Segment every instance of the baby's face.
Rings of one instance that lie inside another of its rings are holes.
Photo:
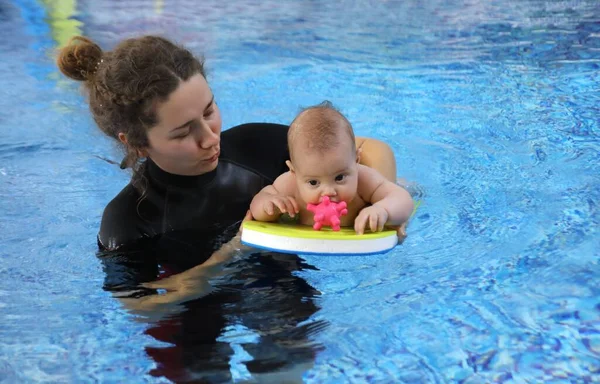
[[[344,201],[348,203],[354,199],[357,193],[358,173],[357,158],[350,143],[340,143],[340,145],[324,152],[313,150],[295,151],[295,157],[293,165],[299,194],[304,203],[318,204],[323,196],[329,196],[330,200],[334,202]]]

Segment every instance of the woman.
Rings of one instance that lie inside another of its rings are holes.
[[[150,373],[176,382],[202,379],[213,382],[231,381],[230,364],[233,349],[222,337],[223,333],[242,324],[259,334],[258,341],[243,346],[254,359],[244,364],[253,375],[281,375],[286,378],[299,375],[312,364],[317,349],[310,337],[325,325],[310,320],[319,307],[314,299],[319,293],[296,274],[309,267],[297,256],[266,253],[236,259],[239,242],[229,240],[234,237],[254,195],[285,171],[288,154],[286,140],[287,126],[275,124],[246,124],[221,132],[221,118],[211,90],[205,79],[203,64],[187,50],[159,37],[148,36],[123,41],[113,51],[105,52],[88,38],[76,37],[59,53],[58,66],[67,77],[84,82],[93,116],[100,129],[124,147],[126,155],[120,166],[133,168],[132,181],[109,203],[104,212],[98,238],[101,260],[106,276],[104,288],[112,292],[130,310],[143,311],[151,325],[146,332],[156,339],[168,343],[166,347],[147,347],[147,353],[158,363]],[[396,172],[393,154],[389,147],[378,141],[358,138],[357,144],[362,150],[362,164],[373,166],[393,181]],[[283,381],[271,376],[273,382]]]
[[[98,238],[101,249],[112,250],[133,246],[149,239],[161,239],[163,249],[183,246],[189,251],[206,248],[206,240],[235,229],[247,211],[253,196],[286,170],[285,160],[289,158],[286,141],[287,126],[266,123],[241,125],[221,133],[221,117],[212,92],[205,78],[203,64],[186,49],[160,37],[148,36],[124,40],[113,51],[103,52],[99,46],[85,37],[76,37],[59,53],[58,66],[64,75],[82,82],[89,94],[89,105],[96,123],[104,133],[122,144],[127,154],[120,166],[133,168],[133,179],[105,209]],[[362,149],[361,163],[375,168],[393,181],[396,173],[393,151],[382,142],[357,138],[357,146]],[[204,260],[186,256],[193,265]],[[221,244],[212,244],[208,247],[213,250]],[[197,258],[206,252],[194,252]]]

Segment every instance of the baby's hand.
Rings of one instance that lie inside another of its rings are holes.
[[[290,196],[274,195],[270,195],[267,197],[265,197],[263,204],[263,209],[266,214],[270,216],[276,214],[276,210],[279,210],[280,213],[287,213],[293,218],[299,211],[298,205],[294,197]]]
[[[378,205],[374,205],[365,208],[361,210],[358,216],[356,217],[354,225],[355,230],[359,235],[363,234],[368,223],[371,232],[377,232],[382,231],[384,226],[388,219],[389,214],[385,209],[377,206]]]

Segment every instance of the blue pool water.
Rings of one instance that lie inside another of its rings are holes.
[[[282,382],[282,377],[307,383],[600,382],[600,49],[600,7],[597,0],[417,1],[210,1],[9,0],[0,3],[0,297],[0,382],[164,382],[188,379],[243,382]],[[218,293],[180,306],[166,306],[148,314],[129,311],[108,287],[112,269],[97,255],[96,237],[103,206],[127,183],[129,175],[98,157],[120,160],[118,151],[96,130],[77,85],[61,77],[53,63],[54,49],[70,35],[84,33],[108,49],[123,37],[149,33],[165,34],[206,57],[210,83],[219,102],[226,127],[250,121],[289,122],[301,107],[329,99],[347,115],[359,135],[383,139],[395,149],[399,174],[422,204],[410,225],[408,239],[394,251],[382,256],[329,258],[240,255],[214,285]]]

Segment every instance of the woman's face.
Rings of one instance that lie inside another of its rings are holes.
[[[213,95],[203,75],[197,74],[180,84],[166,101],[158,104],[157,109],[158,124],[148,131],[149,147],[145,149],[147,155],[163,170],[172,174],[191,176],[200,175],[214,170],[217,166],[220,149],[221,117]]]

